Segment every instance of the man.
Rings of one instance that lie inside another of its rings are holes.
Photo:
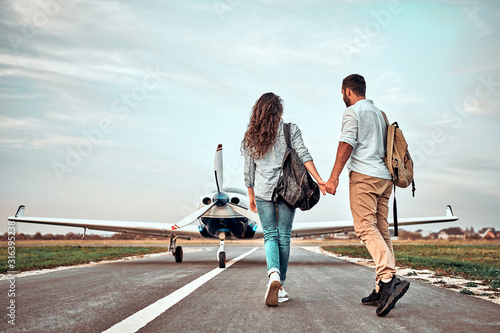
[[[326,185],[327,192],[334,195],[338,186],[340,174],[348,160],[350,205],[356,233],[366,245],[376,265],[376,281],[375,288],[370,295],[362,299],[362,304],[373,305],[378,305],[376,312],[378,316],[385,316],[393,309],[396,303],[408,290],[410,282],[396,278],[395,260],[393,247],[389,231],[388,216],[388,203],[392,190],[392,182],[390,174],[384,162],[387,128],[382,112],[374,105],[372,101],[365,98],[366,84],[364,78],[356,73],[348,76],[343,80],[341,92],[345,103],[347,107],[343,114],[342,131],[337,152],[336,159],[330,178]]]

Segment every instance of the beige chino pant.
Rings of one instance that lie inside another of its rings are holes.
[[[394,252],[389,229],[389,225],[387,220],[389,211],[388,204],[392,191],[392,181],[384,179],[369,176],[352,171],[349,173],[349,183],[350,203],[354,224],[355,231],[358,236],[364,242],[376,265],[376,285],[382,279],[391,279],[396,272]]]

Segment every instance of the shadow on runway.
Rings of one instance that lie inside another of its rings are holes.
[[[319,266],[328,267],[333,266],[337,267],[342,266],[352,265],[354,264],[349,262],[338,260],[340,261],[300,261],[290,260],[288,265],[299,266],[309,266],[307,267],[315,266]]]

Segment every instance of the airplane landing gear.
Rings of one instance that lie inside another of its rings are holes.
[[[225,243],[225,236],[226,236],[225,232],[220,232],[219,237],[220,241],[220,245],[218,250],[217,253],[217,258],[219,262],[219,268],[225,268],[226,266],[226,262]]]
[[[240,221],[239,224],[240,222],[241,230],[241,238],[245,238],[246,226],[244,222]]]
[[[174,254],[176,263],[177,262],[182,262],[183,258],[183,251],[181,246],[176,246]]]
[[[226,266],[226,253],[224,252],[220,252],[219,255],[219,268],[225,268]]]
[[[181,246],[176,246],[176,242],[177,236],[175,235],[171,235],[170,240],[169,248],[169,252],[175,257],[175,261],[179,263],[180,262],[182,262],[183,258],[183,251]]]

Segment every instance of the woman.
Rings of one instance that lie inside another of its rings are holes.
[[[265,297],[265,305],[270,306],[277,306],[279,302],[287,301],[290,297],[283,287],[285,282],[289,258],[291,233],[295,210],[290,208],[282,201],[278,201],[277,205],[271,201],[272,194],[278,180],[282,162],[286,148],[282,119],[283,109],[281,98],[273,93],[266,93],[259,98],[253,108],[248,127],[242,142],[241,150],[245,157],[245,183],[248,189],[250,210],[254,212],[258,212],[264,236],[266,258],[269,280]],[[319,175],[313,162],[312,158],[303,142],[300,130],[293,122],[290,129],[292,145],[307,169],[320,186],[321,191],[325,194],[325,183]]]

